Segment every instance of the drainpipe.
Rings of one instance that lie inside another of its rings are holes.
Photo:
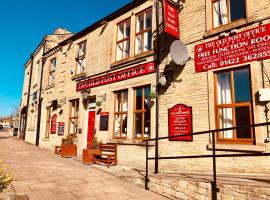
[[[159,30],[159,4],[158,0],[156,2],[155,0],[156,18],[156,127],[155,131],[156,131],[155,137],[158,138],[159,136],[159,86],[158,88],[159,82],[159,60],[160,56],[159,51]],[[158,172],[159,167],[158,166],[158,140],[155,140],[155,164],[154,173],[157,174]]]
[[[35,145],[38,146],[39,146],[40,130],[41,118],[42,102],[42,96],[41,98],[42,92],[43,75],[45,60],[43,56],[42,59],[42,63],[41,70],[40,83],[39,94],[38,105],[38,109],[37,124],[36,141]],[[44,55],[46,47],[46,43],[47,41],[45,40],[43,48],[43,55]]]
[[[30,69],[28,89],[27,99],[26,110],[26,114],[24,128],[23,126],[24,133],[22,137],[23,140],[25,140],[26,131],[27,123],[28,115],[28,111],[30,96],[31,85],[32,79],[33,64],[34,58],[34,54],[31,54],[31,64]]]

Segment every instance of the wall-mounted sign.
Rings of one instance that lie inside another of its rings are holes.
[[[64,135],[64,131],[65,123],[63,122],[58,122],[58,134],[59,136],[63,136]]]
[[[56,133],[57,121],[57,114],[54,114],[51,119],[51,134],[55,134]]]
[[[265,24],[252,29],[237,33],[233,35],[201,44],[195,46],[194,52],[195,64],[195,72],[202,72],[207,71],[213,69],[236,65],[253,61],[257,60],[261,60],[265,59],[270,58],[270,24]]]
[[[177,6],[173,4],[170,0],[163,0],[164,12],[165,31],[165,32],[178,39],[179,39],[180,34],[179,31],[179,25],[178,10]]]
[[[100,131],[108,131],[109,116],[109,112],[101,112],[100,115]]]
[[[142,64],[138,66],[126,69],[111,73],[109,73],[105,75],[93,78],[88,79],[84,81],[78,82],[76,87],[77,91],[79,91],[95,87],[124,80],[140,76],[152,73],[156,71],[155,64],[154,62],[150,62],[148,63]]]
[[[186,134],[191,134],[192,132],[192,107],[189,107],[183,104],[178,104],[168,110],[169,131],[169,136],[181,135]],[[189,136],[182,136],[168,139],[171,141],[192,141],[193,139],[192,135],[187,135]]]

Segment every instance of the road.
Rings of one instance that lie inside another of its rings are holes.
[[[112,175],[87,165],[84,165],[79,162],[72,159],[65,159],[52,153],[47,150],[36,147],[25,143],[13,137],[8,137],[6,133],[0,131],[0,159],[3,159],[7,164],[11,168],[15,171],[15,180],[12,184],[13,190],[18,194],[26,194],[32,200],[71,200],[75,199],[94,200],[123,200],[127,199],[134,200],[165,200],[167,198],[151,192],[120,179]]]

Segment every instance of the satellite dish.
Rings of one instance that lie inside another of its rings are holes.
[[[177,64],[180,65],[184,65],[189,59],[189,57],[188,50],[185,44],[179,40],[177,40],[173,42],[170,48],[170,52],[172,60]]]

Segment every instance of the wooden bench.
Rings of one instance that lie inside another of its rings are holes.
[[[94,153],[93,155],[93,159],[94,163],[99,164],[106,164],[108,168],[113,165],[117,165],[117,144],[109,143],[105,144],[100,144],[99,147],[99,153]]]
[[[64,141],[64,137],[63,139],[62,137],[61,144],[60,146],[55,146],[55,154],[60,155],[61,155],[61,145],[62,145]]]

